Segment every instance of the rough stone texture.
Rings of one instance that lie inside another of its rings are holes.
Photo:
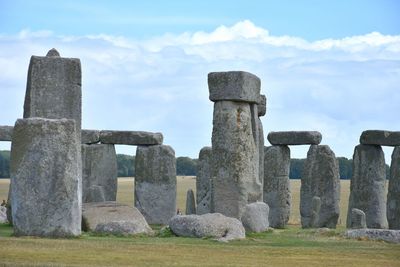
[[[116,153],[114,145],[106,144],[98,144],[88,145],[85,144],[81,145],[82,151],[82,202],[92,202],[115,201],[117,192],[117,166]]]
[[[6,223],[8,222],[7,215],[7,208],[2,206],[0,206],[0,223]]]
[[[178,215],[173,217],[169,222],[169,226],[173,233],[179,236],[192,237],[196,237],[200,238],[205,237],[211,237],[215,238],[219,241],[228,241],[238,239],[245,239],[245,230],[242,224],[238,219],[227,217],[221,214],[217,213],[207,213],[209,214],[197,215],[183,215],[185,216]]]
[[[109,202],[84,203],[82,207],[82,227],[84,231],[94,231],[100,233],[123,235],[131,235],[141,233],[150,233],[153,231],[137,208],[111,201],[107,201]]]
[[[360,144],[371,145],[392,146],[400,146],[400,131],[394,131],[372,130],[367,130],[362,133],[360,137]]]
[[[211,169],[212,151],[211,147],[205,147],[200,150],[198,162],[198,167],[196,181],[196,196],[197,210],[197,214],[201,215],[202,214],[210,213],[211,199]]]
[[[100,142],[106,144],[112,144],[135,145],[161,145],[163,141],[163,135],[160,133],[156,133],[140,131],[100,131]]]
[[[359,145],[355,147],[353,158],[353,174],[350,186],[350,193],[347,220],[347,227],[350,228],[352,224],[351,219],[351,211],[354,207],[365,212],[366,216],[366,223],[368,228],[387,228],[386,208],[385,197],[386,169],[384,155],[382,148],[380,146],[368,145]]]
[[[95,144],[99,142],[100,142],[100,131],[98,130],[92,130],[82,129],[81,134],[81,143],[84,144]]]
[[[158,145],[154,146],[138,146],[137,148],[135,162],[135,205],[144,216],[149,224],[167,224],[170,218],[174,216],[176,211],[176,167],[175,152],[170,146],[162,145]]]
[[[266,112],[267,100],[265,95],[261,94],[260,96],[260,100],[257,106],[258,110],[258,116],[260,117],[265,116]]]
[[[212,196],[212,212],[218,212],[230,217],[240,218],[246,205],[251,202],[262,201],[262,183],[259,176],[259,159],[258,136],[254,134],[257,130],[256,120],[257,108],[255,104],[249,105],[248,103],[227,101],[219,101],[214,104],[212,143],[212,160],[211,177],[213,185]]]
[[[212,72],[208,74],[208,85],[210,94],[209,99],[214,102],[219,101],[235,101],[255,103],[260,103],[260,89],[261,83],[260,79],[256,76],[250,73],[242,71],[230,71],[228,72]]]
[[[388,190],[387,201],[387,216],[389,227],[389,229],[400,229],[400,146],[398,146],[393,150],[390,171],[390,177]]]
[[[79,59],[73,58],[61,58],[55,49],[50,51],[46,57],[32,56],[29,64],[28,77],[24,107],[24,118],[38,117],[54,119],[59,119],[64,118],[76,120],[76,132],[80,141],[81,121],[81,64]]]
[[[307,158],[304,165],[301,182],[300,199],[300,205],[301,223],[303,228],[313,227],[322,228],[322,227],[335,228],[338,220],[340,210],[339,206],[340,196],[340,188],[339,167],[338,162],[334,153],[327,145],[311,145],[307,154]],[[313,215],[313,207],[312,203],[313,197],[320,197],[320,210],[318,216],[318,221],[312,222]]]
[[[192,189],[190,189],[187,191],[186,204],[186,209],[185,211],[186,215],[195,214],[196,214],[196,207],[194,193]]]
[[[270,132],[267,137],[268,141],[273,145],[309,145],[307,144],[313,145],[317,145],[321,143],[322,137],[321,133],[320,133],[316,131],[283,131],[279,132]]]
[[[318,226],[319,220],[319,216],[321,208],[321,198],[316,196],[315,195],[312,199],[311,204],[311,218],[310,223],[311,227],[315,228],[319,228]]]
[[[265,203],[268,204],[270,209],[269,214],[269,222],[271,227],[276,228],[284,228],[287,224],[289,219],[291,204],[291,198],[289,174],[290,168],[290,150],[288,146],[270,146],[264,148],[264,194],[263,198]]]
[[[50,49],[46,55],[46,57],[60,57],[60,55],[58,51],[54,48],[51,49],[51,51]]]
[[[258,132],[254,135],[258,136],[258,140],[257,145],[258,149],[259,165],[259,178],[256,182],[256,185],[260,186],[257,188],[256,186],[255,190],[261,192],[261,193],[260,197],[256,200],[261,201],[263,201],[263,195],[262,195],[264,184],[264,135],[263,126],[261,121],[259,117],[257,117],[256,120],[256,124]]]
[[[360,229],[367,228],[366,223],[366,217],[365,213],[361,210],[354,208],[351,211],[351,224],[349,227],[349,228],[354,229]]]
[[[58,120],[38,118],[17,120],[14,129],[11,151],[11,196],[12,216],[15,234],[19,236],[23,235],[56,237],[75,236],[81,234],[81,170],[80,143],[77,138],[75,120],[60,119]]]
[[[269,219],[268,221],[269,213],[269,208],[267,204],[263,202],[255,202],[247,205],[246,204],[245,210],[241,218],[242,223],[246,230],[246,231],[257,232],[262,232],[268,230],[269,224]]]
[[[373,240],[380,240],[393,243],[400,243],[400,230],[396,230],[376,229],[354,229],[350,230],[346,230],[345,235],[347,238],[354,238],[358,239],[363,238],[367,238]]]
[[[12,141],[13,126],[0,126],[0,141]]]

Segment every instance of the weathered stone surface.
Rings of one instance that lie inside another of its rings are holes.
[[[82,129],[81,134],[81,143],[84,144],[95,144],[100,142],[100,131],[98,130],[92,130]]]
[[[351,224],[349,227],[349,228],[354,229],[360,229],[367,228],[366,223],[366,217],[365,213],[361,210],[354,208],[351,211],[351,218],[350,222]]]
[[[322,227],[335,228],[338,220],[339,214],[340,188],[339,167],[338,162],[334,153],[327,145],[311,145],[307,154],[307,158],[304,165],[301,182],[300,199],[300,203],[301,223],[303,228],[314,227],[320,228]],[[318,216],[318,221],[312,222],[313,215],[313,197],[320,197],[320,210]]]
[[[197,215],[188,215],[182,216],[178,215],[173,217],[169,222],[169,226],[173,233],[179,236],[192,237],[211,237],[215,238],[219,241],[228,241],[238,239],[245,239],[245,230],[242,224],[238,219],[227,217],[221,214],[217,213],[207,213],[209,214]]]
[[[264,185],[264,135],[263,126],[261,121],[259,117],[257,117],[256,120],[256,124],[258,132],[252,135],[258,136],[257,144],[258,150],[259,166],[259,177],[255,184],[256,187],[254,189],[255,192],[261,192],[261,193],[260,197],[257,197],[257,201],[263,201],[263,196],[262,194]]]
[[[50,49],[46,55],[46,57],[60,57],[60,55],[58,51],[54,48],[51,49],[51,51]]]
[[[32,118],[31,119],[18,119],[14,128],[11,152],[11,201],[14,230],[15,235],[49,236],[54,237],[75,236],[81,234],[81,170],[80,143],[77,138],[75,120]]]
[[[211,188],[212,184],[211,179],[211,169],[212,151],[211,147],[205,147],[201,149],[199,154],[197,175],[196,180],[196,194],[197,210],[197,214],[201,215],[202,214],[210,213],[211,203]]]
[[[396,230],[376,229],[353,229],[351,230],[347,230],[345,234],[346,238],[354,238],[358,239],[363,238],[367,238],[373,240],[380,240],[393,243],[400,243],[400,230]]]
[[[6,223],[8,222],[7,215],[7,208],[3,206],[0,206],[0,223]]]
[[[322,137],[321,133],[320,133],[316,131],[283,131],[279,132],[270,132],[267,137],[268,141],[273,145],[309,145],[307,144],[313,145],[317,145],[321,143]]]
[[[387,220],[388,218],[389,229],[400,229],[400,146],[396,146],[392,154],[392,159],[390,169],[390,177],[388,190],[387,201]]]
[[[245,210],[241,218],[242,223],[246,230],[246,231],[257,232],[262,232],[268,230],[269,224],[269,219],[268,221],[269,213],[269,208],[267,204],[263,202],[255,202],[247,205],[246,204]]]
[[[247,204],[255,201],[262,200],[262,183],[259,176],[259,169],[258,136],[254,136],[253,129],[257,129],[255,122],[255,116],[257,108],[253,109],[248,103],[227,101],[219,101],[214,104],[213,126],[212,141],[212,160],[211,177],[213,185],[212,196],[212,212],[218,212],[230,217],[240,218]]]
[[[0,141],[12,141],[13,126],[0,126]]]
[[[319,221],[319,216],[321,208],[321,198],[316,196],[315,195],[312,199],[311,204],[311,214],[310,223],[311,227],[316,228],[320,228],[318,227]]]
[[[156,133],[140,131],[100,131],[100,142],[106,144],[112,144],[137,145],[161,145],[163,141],[163,135],[160,133]]]
[[[384,155],[382,148],[380,146],[368,145],[359,145],[355,147],[353,158],[353,174],[350,186],[350,193],[347,220],[347,227],[350,228],[352,224],[351,219],[351,211],[354,207],[365,212],[366,216],[366,223],[368,228],[387,228],[386,208],[385,197],[386,169]]]
[[[138,146],[137,148],[135,162],[135,205],[144,216],[149,224],[167,224],[170,218],[174,216],[176,211],[176,167],[175,152],[170,146],[162,145],[155,146]]]
[[[260,117],[265,116],[266,112],[267,100],[265,95],[261,94],[260,96],[260,100],[257,106],[258,110],[258,116]]]
[[[289,219],[291,204],[291,197],[289,176],[290,166],[290,150],[288,146],[270,146],[264,148],[264,202],[269,205],[269,222],[272,228],[284,228],[287,224]]]
[[[24,107],[24,118],[38,117],[54,119],[59,119],[64,118],[76,120],[76,132],[80,141],[81,119],[81,64],[79,59],[73,58],[63,58],[56,54],[57,50],[50,50],[47,57],[32,56],[30,61]]]
[[[192,214],[196,214],[196,207],[194,193],[192,189],[189,189],[187,192],[186,203],[186,207],[185,214],[188,215]]]
[[[107,201],[109,202],[84,203],[82,207],[82,226],[84,231],[92,231],[100,233],[123,235],[132,235],[142,233],[150,233],[153,231],[137,208],[111,201]]]
[[[363,132],[360,137],[360,144],[371,145],[392,146],[400,146],[400,131],[395,131],[373,130],[366,130],[368,131],[363,131]]]
[[[210,94],[209,99],[214,102],[219,101],[237,101],[255,103],[260,103],[260,89],[261,83],[260,79],[256,76],[250,73],[242,71],[230,71],[228,72],[212,72],[208,74],[208,85]]]
[[[82,200],[84,203],[88,202],[92,202],[115,201],[117,192],[117,166],[116,153],[114,145],[108,144],[97,144],[89,145],[81,144],[82,152]]]

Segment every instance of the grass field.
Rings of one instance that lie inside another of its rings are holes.
[[[300,181],[291,181],[293,200],[293,207],[290,221],[292,225],[287,229],[257,234],[249,234],[245,240],[236,241],[228,243],[221,243],[208,239],[199,239],[175,237],[171,236],[167,237],[102,237],[85,234],[78,238],[66,239],[52,239],[25,237],[21,238],[12,237],[12,228],[7,225],[0,225],[0,266],[292,266],[400,266],[400,245],[371,241],[348,240],[342,237],[343,226],[327,233],[320,233],[315,230],[303,230],[297,225],[299,221],[298,213]],[[133,205],[133,178],[120,178],[117,201]],[[188,188],[195,189],[195,177],[178,177],[178,188],[177,205],[184,211],[186,192]],[[342,181],[341,218],[345,218],[349,189],[349,181]],[[9,184],[8,180],[0,180],[0,199],[6,199]]]

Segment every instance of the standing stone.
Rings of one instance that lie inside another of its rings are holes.
[[[384,155],[382,148],[380,146],[372,145],[359,145],[355,147],[353,158],[353,174],[350,186],[350,193],[347,220],[347,228],[350,228],[352,224],[351,219],[351,211],[354,207],[365,212],[366,216],[366,223],[368,228],[387,228],[386,208],[385,197],[386,169]]]
[[[83,171],[82,180],[82,202],[85,203],[92,202],[115,201],[117,192],[117,165],[116,154],[114,145],[106,144],[98,144],[88,145],[84,144],[82,147],[82,173]]]
[[[284,228],[287,224],[289,219],[291,204],[291,198],[289,174],[290,168],[290,150],[288,146],[270,146],[264,148],[264,193],[263,197],[265,203],[269,205],[269,224],[274,228]]]
[[[32,236],[58,237],[75,236],[81,234],[81,191],[80,148],[80,143],[77,139],[75,120],[32,118],[17,120],[14,129],[11,151],[11,201],[14,232],[17,236],[27,235]]]
[[[149,224],[167,224],[169,219],[175,215],[176,209],[176,167],[175,152],[170,146],[162,145],[157,145],[153,146],[137,146],[135,162],[135,205],[144,216]]]
[[[303,228],[314,227],[320,228],[322,227],[335,228],[338,220],[339,214],[340,188],[339,167],[338,162],[334,153],[327,145],[311,145],[304,166],[301,180],[300,201],[301,224]],[[320,198],[320,208],[317,222],[312,223],[313,213],[313,200],[314,196]]]
[[[366,223],[366,216],[364,212],[358,209],[354,208],[351,211],[351,224],[349,228],[354,229],[358,229],[367,228]]]
[[[0,141],[12,141],[13,126],[0,126]]]
[[[201,215],[203,214],[210,213],[211,197],[211,185],[212,187],[211,178],[211,169],[212,151],[211,147],[205,147],[200,150],[198,162],[198,168],[196,180],[196,196],[197,210],[197,214]]]
[[[389,227],[389,229],[400,229],[400,146],[398,146],[393,150],[390,171],[390,176],[388,192],[387,199],[387,216]]]
[[[196,209],[194,193],[192,189],[190,189],[187,191],[186,204],[186,209],[185,214],[188,215],[192,214],[196,214]]]
[[[260,81],[258,77],[246,72],[220,72],[208,74],[208,82],[210,93],[210,100],[215,101],[213,119],[212,148],[212,158],[211,177],[213,185],[212,196],[212,212],[218,212],[227,216],[240,219],[246,205],[251,202],[262,201],[262,181],[260,181],[259,164],[259,127],[257,126],[258,116],[257,104],[260,100]]]
[[[311,204],[311,221],[310,223],[312,228],[318,228],[319,220],[319,216],[321,208],[321,198],[316,196],[315,195],[312,199]]]

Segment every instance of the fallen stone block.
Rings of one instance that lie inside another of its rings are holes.
[[[372,240],[377,240],[384,241],[392,243],[400,243],[400,230],[375,229],[353,229],[345,231],[345,235],[347,238],[364,239],[366,238]]]
[[[263,202],[255,202],[247,205],[246,204],[245,210],[241,218],[242,223],[246,230],[246,231],[255,232],[262,232],[268,230],[269,226],[269,220],[268,222],[269,213],[269,209],[268,205]]]

